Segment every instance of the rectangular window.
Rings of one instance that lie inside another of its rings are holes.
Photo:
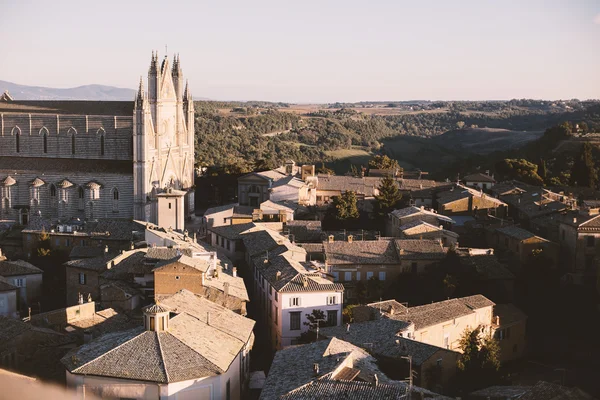
[[[278,301],[278,293],[276,290],[274,293],[274,297],[275,301]]]
[[[327,322],[328,326],[337,326],[337,319],[338,311],[336,310],[328,310],[327,313]]]
[[[294,298],[290,298],[290,306],[295,307],[300,306],[301,302],[300,301],[300,297],[292,297]]]
[[[586,236],[586,243],[587,247],[594,247],[595,245],[595,237],[593,236]]]
[[[224,224],[227,223],[227,218],[223,218],[223,222]]]
[[[437,367],[441,367],[442,365],[442,361],[443,361],[441,358],[436,360],[436,365]]]
[[[167,208],[172,209],[172,205],[169,201],[168,206],[169,207]]]
[[[333,272],[332,274],[334,277],[334,281],[337,282],[339,281],[339,272]]]
[[[275,307],[274,323],[275,322],[277,325],[278,321],[278,307]]]
[[[84,273],[79,273],[79,282],[81,285],[85,285],[86,283],[86,274]]]
[[[386,272],[384,271],[380,271],[379,274],[379,279],[380,281],[384,281],[386,278]]]
[[[356,273],[356,279],[358,282],[361,278],[361,273],[362,272],[358,271]]]
[[[336,303],[336,297],[335,295],[333,296],[328,296],[327,299],[327,304],[330,305],[335,305]]]
[[[26,278],[15,278],[14,281],[13,280],[15,286],[20,287],[26,287]]]
[[[351,281],[352,279],[352,272],[345,272],[344,279],[346,281]]]
[[[371,279],[373,276],[373,272],[369,271],[366,274],[366,276],[367,280]]]
[[[300,326],[301,312],[290,312],[290,330],[300,330]]]

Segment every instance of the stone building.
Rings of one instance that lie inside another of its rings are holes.
[[[74,101],[16,101],[4,96],[0,102],[0,219],[13,220],[27,226],[32,215],[54,220],[76,217],[84,219],[111,218],[135,218],[141,220],[157,222],[157,197],[167,186],[186,191],[186,211],[193,210],[194,149],[194,109],[191,91],[184,84],[179,58],[175,56],[172,68],[166,56],[159,66],[158,56],[153,53],[148,74],[148,91],[144,90],[142,80],[135,100],[130,102]]]

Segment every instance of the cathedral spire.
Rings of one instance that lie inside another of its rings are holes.
[[[158,73],[157,72],[157,53],[156,53],[153,51],[152,50],[151,65],[150,63],[149,73],[154,74]]]
[[[189,88],[189,84],[188,80],[186,80],[186,84],[183,97],[184,97],[184,100],[192,100],[192,97],[191,92]]]
[[[165,58],[163,60],[161,67],[161,74],[165,72],[168,67],[168,57],[165,53]]]
[[[172,75],[175,76],[181,76],[182,74],[180,63],[180,61],[179,54],[175,53],[174,58],[172,69]]]
[[[140,81],[135,103],[135,107],[143,107],[144,102],[146,98],[145,92],[144,90],[143,79],[140,75]]]

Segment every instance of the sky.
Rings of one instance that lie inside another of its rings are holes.
[[[345,0],[261,1],[94,0],[0,0],[0,79],[20,84],[66,88],[94,83],[135,89],[141,75],[146,76],[152,51],[156,49],[163,58],[166,46],[170,58],[179,53],[184,76],[188,79],[194,96],[220,100],[259,100],[303,103],[344,101],[439,100],[499,100],[517,98],[552,99],[600,99],[600,0],[377,0],[363,1]]]

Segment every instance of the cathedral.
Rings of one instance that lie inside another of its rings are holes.
[[[7,93],[0,97],[0,220],[13,221],[26,226],[33,216],[52,221],[64,221],[69,219],[130,218],[156,223],[158,218],[157,197],[168,189],[178,189],[170,192],[183,193],[186,214],[192,214],[194,207],[194,103],[188,86],[184,81],[179,58],[175,55],[172,66],[167,57],[160,61],[154,52],[151,59],[146,89],[141,78],[135,101],[15,101]]]

